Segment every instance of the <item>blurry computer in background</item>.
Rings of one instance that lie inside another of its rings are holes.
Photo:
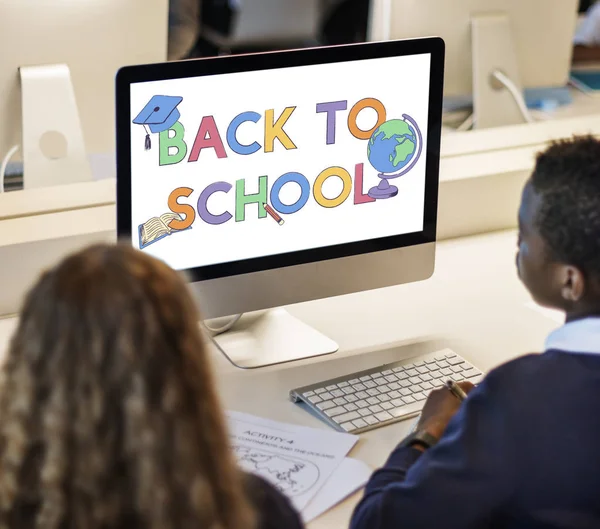
[[[88,180],[92,177],[87,155],[91,153],[115,153],[114,78],[118,69],[125,65],[166,60],[168,21],[168,0],[3,0],[0,22],[0,159],[24,159],[24,187],[29,188]],[[4,175],[0,173],[0,193]]]
[[[578,0],[373,0],[369,25],[369,40],[382,40],[439,35],[446,41],[445,98],[473,95],[474,127],[483,128],[521,123],[529,120],[523,96],[523,88],[563,87],[568,81],[572,52],[572,42],[577,20]]]

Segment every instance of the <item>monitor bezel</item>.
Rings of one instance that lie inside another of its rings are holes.
[[[422,231],[336,245],[204,266],[186,270],[191,281],[203,281],[335,259],[436,242],[438,198],[445,45],[441,38],[434,37],[417,39],[366,43],[208,58],[124,67],[117,72],[116,86],[117,236],[131,242],[132,233],[131,178],[131,164],[130,85],[138,83],[243,72],[364,60],[389,57],[430,54],[431,59],[429,90],[429,108],[427,128],[427,147],[424,154],[426,163],[424,213]]]

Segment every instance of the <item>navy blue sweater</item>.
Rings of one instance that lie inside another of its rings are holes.
[[[552,350],[540,355],[525,356],[494,370],[469,396],[437,445],[424,453],[412,448],[399,448],[394,451],[383,468],[374,473],[367,486],[363,500],[356,508],[351,525],[351,529],[600,529],[600,355],[568,353]]]

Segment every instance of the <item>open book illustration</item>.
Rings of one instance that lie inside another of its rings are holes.
[[[178,230],[168,227],[172,220],[183,220],[179,214],[171,212],[168,212],[156,217],[151,218],[139,226],[138,230],[139,234],[139,246],[141,250],[150,245],[173,233],[186,230]]]

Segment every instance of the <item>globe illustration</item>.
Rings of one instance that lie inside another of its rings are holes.
[[[373,133],[367,144],[367,154],[369,162],[379,173],[381,180],[380,184],[369,191],[369,196],[379,199],[394,197],[398,192],[398,188],[390,185],[388,180],[402,176],[411,170],[419,159],[422,148],[422,137],[417,123],[409,116],[405,114],[402,119],[395,119],[389,120],[379,126]]]

